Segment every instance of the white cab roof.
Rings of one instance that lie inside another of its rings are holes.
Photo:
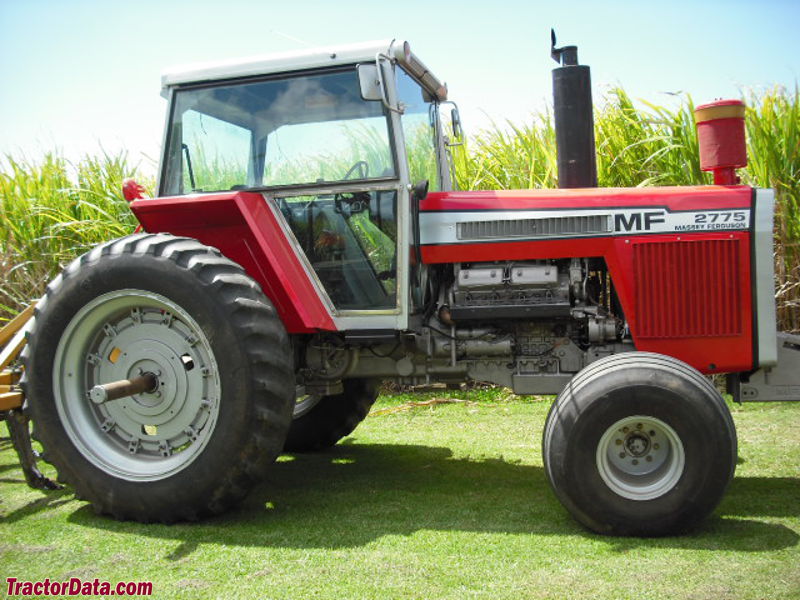
[[[220,80],[262,75],[331,66],[368,62],[374,62],[378,53],[383,53],[392,57],[405,66],[442,100],[446,99],[446,89],[408,49],[408,43],[398,39],[374,41],[348,45],[315,48],[246,58],[190,64],[167,69],[162,75],[162,90],[166,93],[167,88],[184,84],[208,82]]]

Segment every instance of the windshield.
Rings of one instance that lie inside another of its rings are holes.
[[[363,101],[355,67],[340,71],[176,90],[169,126],[168,145],[163,175],[162,194],[166,195],[299,184],[332,183],[346,180],[396,176],[396,170],[390,144],[389,124],[380,101]]]

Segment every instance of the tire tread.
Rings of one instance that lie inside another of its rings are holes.
[[[103,491],[94,489],[90,482],[66,461],[57,447],[48,448],[47,459],[57,470],[59,478],[76,490],[76,496],[88,500],[96,511],[123,520],[152,521],[154,513],[158,513],[157,521],[167,523],[182,520],[195,520],[224,512],[240,501],[260,478],[281,451],[291,415],[294,381],[293,366],[287,358],[289,344],[288,337],[274,309],[259,287],[240,266],[221,255],[217,249],[206,246],[194,239],[163,234],[143,234],[129,236],[104,243],[73,261],[47,286],[47,290],[36,311],[37,318],[48,309],[48,300],[59,294],[64,284],[83,270],[101,260],[110,260],[127,255],[150,255],[157,259],[171,261],[175,268],[193,273],[196,280],[206,293],[218,297],[238,335],[247,342],[241,345],[247,355],[247,372],[251,373],[253,387],[264,392],[254,396],[253,422],[234,466],[219,478],[213,492],[201,505],[174,507],[166,512],[163,505],[150,509],[143,503],[134,506],[119,502]],[[32,343],[24,352],[22,360],[25,365],[36,341],[38,332],[34,321],[31,337]],[[291,385],[275,386],[276,382],[287,378],[291,374]],[[27,371],[20,382],[24,390],[28,389]]]

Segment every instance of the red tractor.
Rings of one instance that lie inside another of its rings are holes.
[[[589,69],[578,64],[576,47],[554,48],[554,103],[559,150],[560,190],[454,191],[450,151],[460,136],[460,120],[445,87],[405,44],[397,40],[172,70],[162,77],[169,106],[156,197],[131,202],[142,231],[104,244],[75,260],[51,283],[38,305],[25,352],[23,385],[38,438],[60,477],[101,513],[141,521],[191,520],[222,512],[242,498],[281,453],[323,450],[350,433],[369,411],[381,379],[412,385],[486,380],[524,394],[557,394],[543,433],[544,468],[557,496],[577,520],[598,533],[656,535],[682,531],[706,517],[720,501],[734,473],[737,457],[736,431],[727,405],[707,375],[725,374],[734,400],[799,400],[800,338],[776,333],[773,285],[773,192],[739,185],[733,169],[744,165],[741,103],[715,103],[700,115],[704,168],[714,171],[716,186],[597,189]]]

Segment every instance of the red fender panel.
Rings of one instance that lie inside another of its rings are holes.
[[[260,194],[249,192],[226,192],[193,196],[169,197],[138,200],[129,205],[147,233],[166,233],[193,238],[209,246],[217,248],[228,258],[242,266],[251,277],[256,280],[273,303],[288,333],[312,333],[316,331],[335,331],[336,327],[327,308],[322,301],[280,224]]]

